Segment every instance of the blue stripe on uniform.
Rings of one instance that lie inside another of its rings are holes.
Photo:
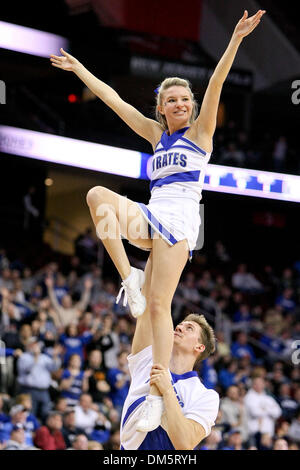
[[[182,145],[176,145],[175,143],[175,145],[171,147],[168,151],[169,152],[171,150],[175,150],[177,148],[181,148],[186,149],[193,152],[198,153],[200,152],[196,150],[196,149],[190,146]],[[162,152],[166,152],[164,148],[163,148],[155,151],[154,154],[156,154]]]
[[[177,243],[178,242],[172,234],[166,229],[163,226],[149,210],[143,203],[138,203],[143,212],[146,216],[147,218],[149,223],[154,230],[157,231],[173,245]]]
[[[201,170],[196,170],[194,171],[175,173],[163,178],[156,179],[151,181],[150,186],[150,192],[154,186],[156,186],[160,187],[166,184],[170,184],[174,182],[176,182],[199,181],[200,171]]]
[[[146,400],[146,396],[142,396],[144,397],[141,397],[132,403],[129,407],[125,415],[123,420],[122,427],[123,428],[127,420],[132,413],[137,407],[139,404]]]
[[[188,139],[184,137],[180,137],[180,140],[182,140],[190,145],[194,148],[199,151],[204,155],[206,155],[207,152],[206,152],[191,141]]]

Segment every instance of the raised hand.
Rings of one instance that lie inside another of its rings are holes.
[[[265,10],[260,10],[254,15],[248,18],[248,12],[246,9],[243,16],[239,21],[236,26],[233,34],[238,37],[242,38],[250,34],[257,26],[259,24],[262,17],[266,12]]]
[[[54,281],[52,276],[50,275],[48,275],[45,279],[45,281],[44,281],[47,287],[49,288],[53,288],[54,284]]]
[[[61,48],[60,49],[61,53],[63,54],[62,56],[58,56],[51,54],[50,56],[50,60],[53,66],[67,71],[75,71],[76,67],[79,63],[79,61]]]

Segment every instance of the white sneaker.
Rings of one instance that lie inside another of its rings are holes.
[[[145,275],[143,271],[137,268],[131,267],[131,274],[126,280],[122,281],[121,286],[122,286],[116,299],[117,305],[121,297],[123,290],[124,292],[123,306],[127,306],[127,300],[133,317],[137,318],[143,314],[146,308],[146,299],[142,293],[141,294],[141,289],[144,283],[145,279]]]
[[[148,432],[152,431],[157,428],[161,424],[161,420],[164,408],[163,399],[162,397],[151,397],[150,400],[148,396],[143,405],[143,410],[137,424],[137,431],[142,432]]]

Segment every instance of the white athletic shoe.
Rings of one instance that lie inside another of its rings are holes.
[[[157,428],[161,424],[161,420],[164,409],[163,398],[161,397],[154,397],[152,396],[150,400],[148,396],[143,404],[143,410],[137,424],[137,431],[142,432],[148,432],[152,431]]]
[[[116,303],[118,304],[121,297],[123,290],[124,292],[123,306],[127,306],[127,300],[133,317],[137,318],[143,314],[145,310],[146,306],[146,299],[142,293],[141,294],[141,289],[144,283],[145,279],[145,275],[143,271],[137,268],[131,267],[131,274],[127,279],[122,281],[120,290],[116,299]]]

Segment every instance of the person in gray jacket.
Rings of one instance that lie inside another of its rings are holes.
[[[51,373],[59,369],[61,362],[59,355],[61,351],[61,347],[60,346],[53,348],[53,358],[47,355],[42,353],[38,338],[32,336],[27,347],[27,351],[20,356],[17,363],[18,376],[17,378],[20,389],[20,393],[26,393],[31,395],[32,399],[32,413],[43,421],[49,413],[51,405],[51,399],[48,391],[52,380]]]

